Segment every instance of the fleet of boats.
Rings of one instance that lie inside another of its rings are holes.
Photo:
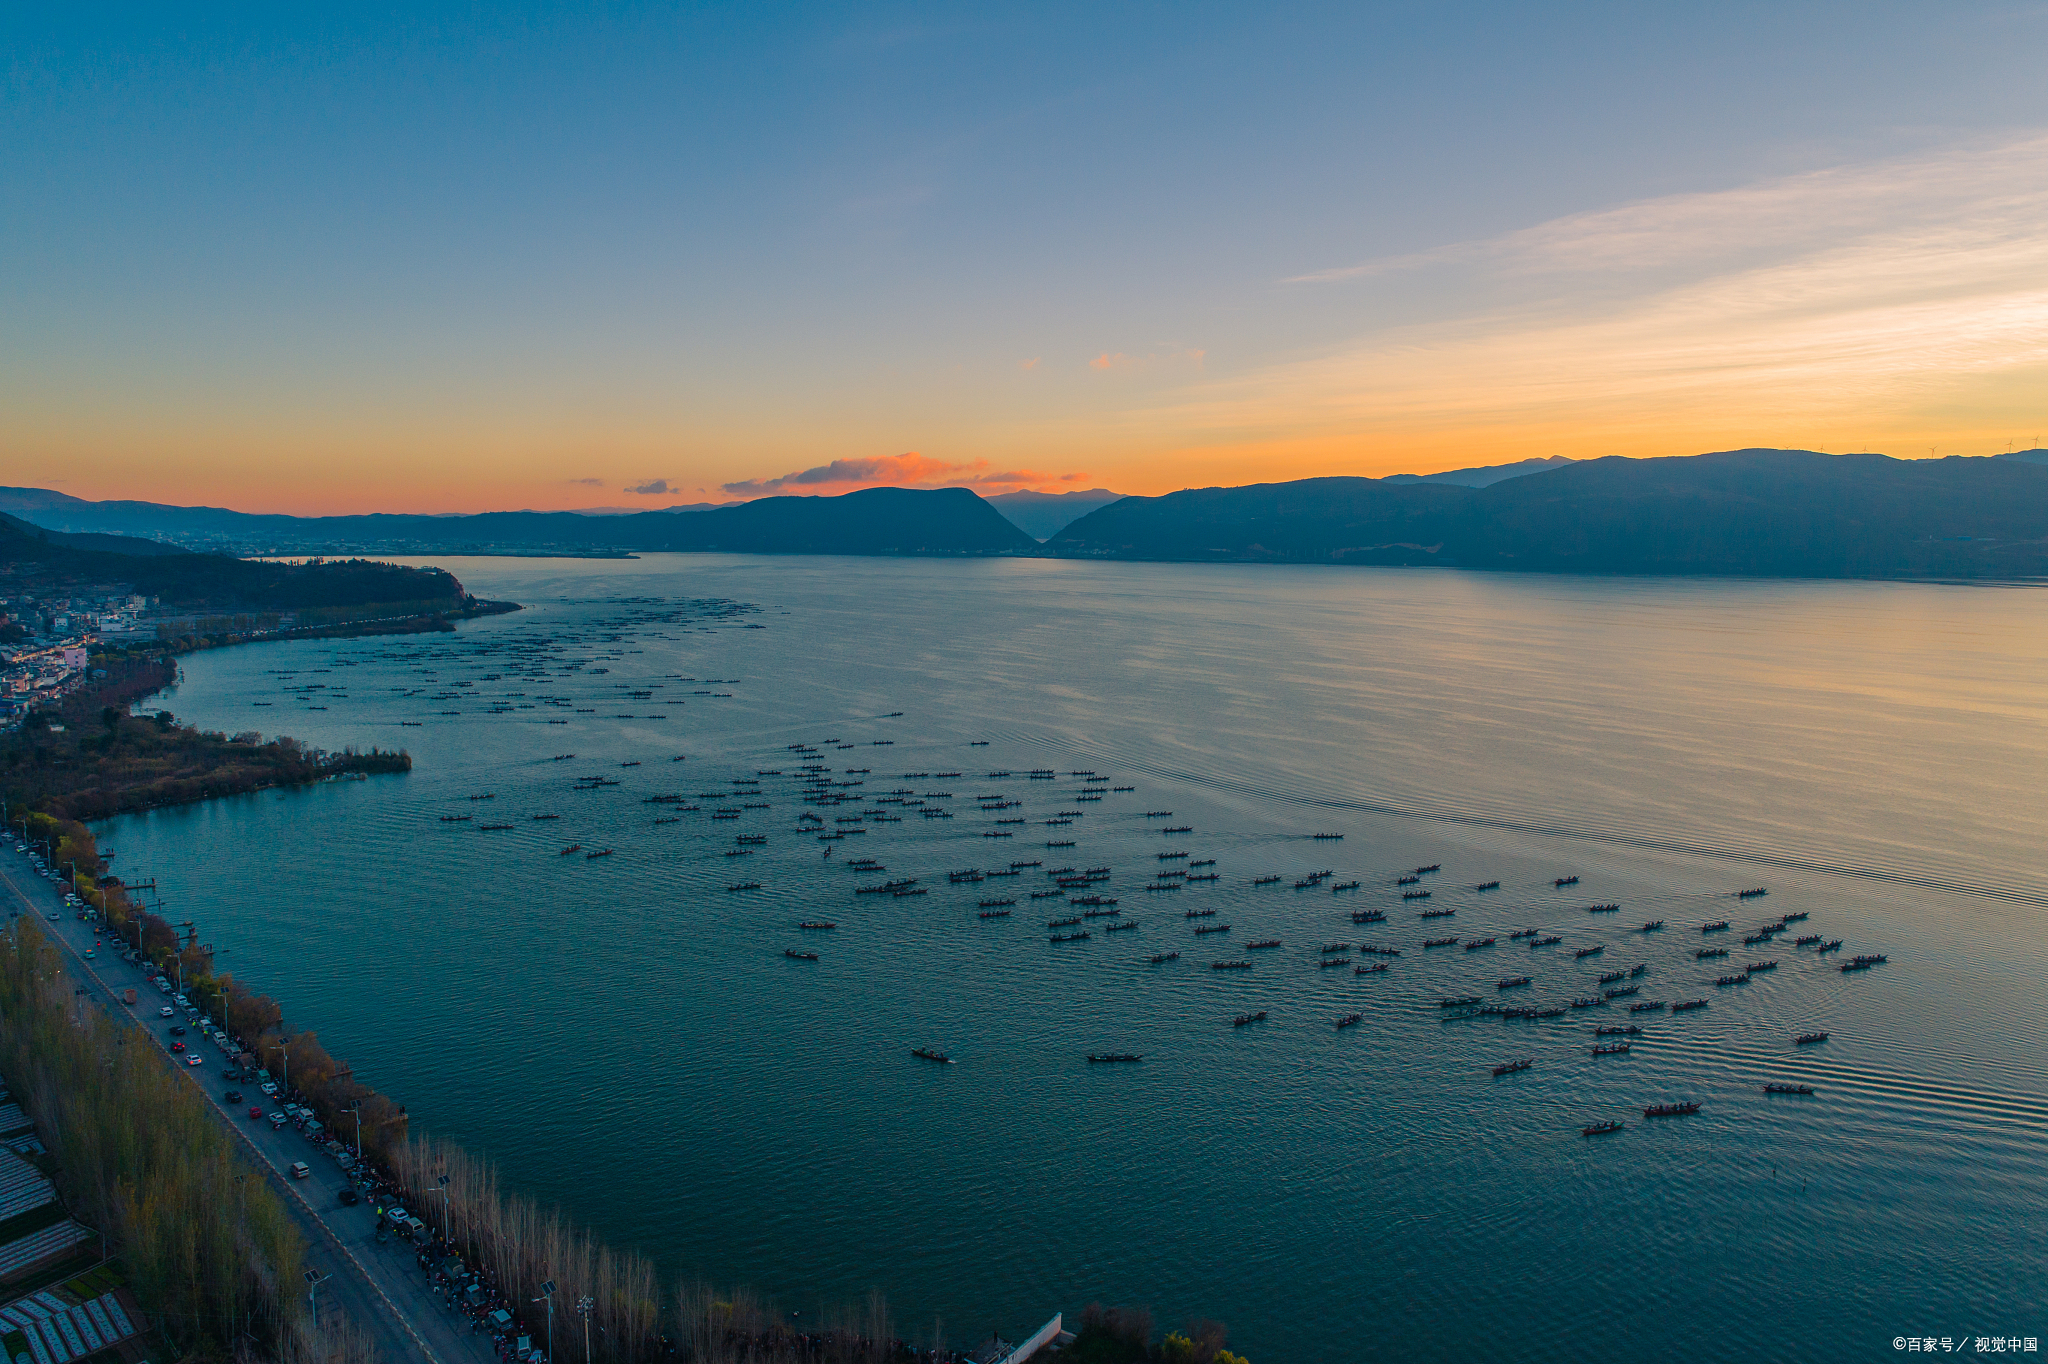
[[[831,860],[838,845],[867,833],[870,826],[898,823],[913,809],[926,819],[952,819],[951,791],[901,787],[888,793],[864,789],[870,768],[833,769],[820,760],[826,748],[850,748],[834,739],[823,745],[790,745],[790,753],[805,760],[796,772],[762,769],[753,780],[735,779],[727,790],[699,794],[705,805],[689,805],[680,793],[650,795],[643,802],[666,807],[654,823],[673,826],[686,814],[732,821],[770,804],[744,798],[761,795],[761,778],[795,778],[800,799],[811,807],[797,816],[797,831],[823,844],[822,857]],[[1114,869],[1104,864],[1081,872],[1070,866],[1043,871],[1050,883],[1043,889],[977,899],[974,907],[980,921],[1007,920],[1021,899],[1063,899],[1079,913],[1046,920],[1051,944],[1089,943],[1088,920],[1105,919],[1107,934],[1137,930],[1138,921],[1124,917],[1107,887],[1116,883]],[[1425,864],[1369,884],[1364,876],[1338,881],[1330,868],[1302,873],[1292,879],[1296,890],[1328,888],[1332,894],[1388,896],[1389,886],[1402,902],[1416,901],[1423,921],[1455,917],[1459,905],[1436,906],[1424,878],[1441,871],[1441,864]],[[1268,969],[1314,959],[1318,971],[1352,965],[1352,952],[1376,959],[1353,967],[1353,975],[1385,975],[1402,949],[1382,944],[1321,943],[1315,956],[1285,954],[1282,937],[1266,935],[1245,943],[1245,951],[1283,955],[1265,958]],[[1636,1000],[1640,987],[1623,981],[1643,975],[1650,967],[1642,963],[1627,969],[1597,972],[1597,992],[1571,996],[1569,1010],[1593,1010],[1625,1002],[1631,1016],[1664,1011],[1679,1015],[1708,1007],[1707,999]],[[1481,1018],[1534,1023],[1565,1018],[1568,1006],[1538,998],[1526,1005],[1484,1004],[1478,994],[1450,995],[1435,1001],[1446,1027],[1473,1026]],[[983,838],[1007,839],[1027,820],[1023,802],[995,783],[1018,777],[1055,783],[1061,774],[1049,768],[1024,773],[998,769],[987,772],[988,793],[977,797],[972,808],[994,821],[978,831]],[[1159,867],[1143,888],[1168,893],[1189,889],[1198,906],[1221,880],[1214,857],[1193,858],[1187,850],[1172,849],[1156,854]],[[1061,808],[1042,813],[1038,822],[1055,830],[1101,816],[1089,813],[1110,792],[1134,791],[1096,773],[1077,770],[1064,774],[1081,782],[1066,793]],[[1594,1057],[1627,1056],[1637,1044],[1651,1042],[1640,1023],[1592,1026]],[[1043,869],[1043,859],[1032,858],[992,869],[972,868],[948,873],[947,887],[967,887]],[[852,887],[855,895],[897,898],[931,893],[916,877],[905,877]],[[1809,915],[1795,911],[1742,932],[1744,946],[1766,946]],[[1717,976],[1715,986],[1737,989],[1781,968],[1779,959],[1760,955],[1740,971]],[[1205,906],[1184,913],[1194,938],[1232,933],[1232,924],[1204,922],[1217,916],[1217,909]],[[1577,962],[1587,974],[1610,943],[1592,942],[1572,947],[1570,959],[1548,959],[1559,971]],[[1460,947],[1467,953],[1495,947],[1496,936],[1459,937],[1423,937],[1423,948]],[[1505,934],[1535,950],[1561,944],[1563,935],[1528,926]],[[1698,1114],[1699,1100],[1653,1103],[1641,1109],[1645,1118]],[[726,857],[744,857],[771,846],[768,833],[735,835]],[[1373,904],[1344,911],[1353,925],[1388,924],[1388,909]],[[1792,945],[1824,955],[1841,951],[1843,942],[1801,932]],[[1865,972],[1888,961],[1885,955],[1865,953],[1838,963],[1841,974]],[[1815,1087],[1789,1080],[1763,1083],[1764,1094],[1812,1096]],[[1508,974],[1495,980],[1496,994],[1536,987],[1532,974]],[[592,791],[621,785],[615,777],[591,775],[577,778],[570,789]],[[1134,1052],[1088,1052],[1090,1064],[1132,1063],[1143,1059]],[[874,858],[845,858],[833,863],[860,874],[887,870]],[[1604,1118],[1579,1128],[1586,1137],[1622,1132],[1624,1122]],[[1492,1065],[1496,1079],[1532,1069],[1534,1056]],[[589,849],[574,843],[560,849],[563,858],[582,851],[587,861],[614,855],[611,846]],[[1338,1013],[1332,1027],[1341,1032],[1364,1024],[1365,1011]],[[1269,1021],[1269,1010],[1261,1008],[1234,1015],[1234,1028]],[[837,931],[837,919],[812,918],[797,922],[799,931]],[[950,1066],[954,1059],[933,1047],[912,1048],[913,1057]],[[1210,961],[1212,971],[1252,971],[1249,958]],[[1183,954],[1169,949],[1143,958],[1154,968],[1177,963]],[[903,773],[902,781],[960,780],[962,773]],[[1596,916],[1620,913],[1618,900],[1583,905],[1583,913]],[[1248,879],[1255,889],[1284,884],[1289,877],[1265,872]],[[1467,887],[1474,894],[1502,891],[1503,880],[1490,878]],[[1192,835],[1192,823],[1156,825],[1162,836]],[[1581,883],[1579,874],[1554,876],[1549,889],[1558,892]],[[1767,886],[1720,893],[1744,901],[1769,894]],[[1700,948],[1693,957],[1700,962],[1727,958],[1728,948]],[[1308,832],[1309,842],[1332,843],[1345,839],[1341,831]],[[782,955],[791,960],[817,962],[817,953],[787,946]],[[1796,1047],[1825,1042],[1828,1032],[1796,1033]],[[1044,842],[1048,850],[1073,849],[1079,839],[1053,836]],[[727,892],[761,891],[761,880],[728,883]],[[1701,923],[1702,933],[1731,932],[1726,919]],[[1645,920],[1637,931],[1649,935],[1667,927],[1666,919]],[[1171,821],[1173,810],[1144,810],[1145,819]],[[511,823],[476,824],[478,831],[511,832]],[[857,802],[858,814],[815,813]],[[475,823],[468,814],[445,814],[441,822]],[[494,800],[495,792],[470,794],[471,801]],[[559,814],[530,815],[530,819],[558,820]],[[641,767],[639,760],[626,760],[619,767]],[[554,761],[572,760],[575,754],[559,754]]]

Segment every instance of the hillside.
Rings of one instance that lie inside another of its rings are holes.
[[[66,585],[123,584],[144,595],[159,597],[166,607],[218,611],[278,611],[402,604],[423,609],[459,609],[466,599],[461,583],[444,570],[351,560],[293,564],[257,562],[220,555],[75,547],[80,543],[98,544],[115,537],[50,535],[11,517],[0,517],[0,579],[13,588],[46,591]]]
[[[1033,551],[1038,545],[985,501],[968,489],[926,490],[875,487],[835,497],[773,497],[709,511],[663,515],[662,522],[633,526],[641,541],[627,547],[654,550],[720,550],[733,552],[940,555],[1014,553]],[[613,519],[638,522],[645,517]]]
[[[131,556],[154,557],[186,554],[190,552],[176,546],[153,540],[95,532],[75,533],[49,530],[21,519],[0,512],[0,526],[24,536],[35,538],[57,547]]]
[[[1037,544],[970,490],[870,489],[834,497],[776,497],[704,510],[665,510],[606,515],[524,511],[445,516],[380,514],[306,518],[126,501],[89,502],[40,489],[0,489],[0,509],[56,531],[161,537],[181,544],[245,552],[374,554],[711,550],[794,553],[903,554],[986,554],[1030,551]]]
[[[1782,576],[2010,578],[2048,576],[2048,468],[2024,461],[1958,458],[1922,461],[1783,450],[1745,450],[1679,458],[1582,461],[1476,488],[1434,483],[1334,478],[1126,499],[1085,517],[1046,545],[1049,552],[1076,557],[1431,565],[1555,572]]]

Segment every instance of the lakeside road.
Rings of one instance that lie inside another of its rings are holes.
[[[337,1197],[346,1180],[324,1153],[313,1149],[297,1131],[246,1118],[246,1105],[230,1108],[223,1096],[228,1085],[217,1074],[227,1061],[210,1042],[194,1032],[186,1039],[193,1052],[208,1057],[204,1066],[175,1065],[197,1085],[214,1113],[280,1194],[307,1241],[306,1267],[328,1277],[318,1286],[321,1304],[338,1309],[372,1337],[385,1364],[498,1364],[488,1341],[430,1291],[415,1265],[415,1246],[395,1238],[380,1246],[374,1236],[376,1217],[368,1201],[349,1208]],[[9,849],[0,854],[0,905],[34,918],[59,945],[73,980],[114,1018],[148,1037],[170,1057],[166,1028],[185,1018],[165,1019],[158,1013],[169,1001],[112,945],[86,961],[82,953],[94,944],[94,929],[64,905],[60,888],[36,872],[26,856]],[[304,1181],[286,1177],[291,1163],[303,1160],[314,1172]],[[138,1004],[123,1004],[119,991],[135,988]],[[260,1102],[262,1094],[251,1084],[238,1087]]]

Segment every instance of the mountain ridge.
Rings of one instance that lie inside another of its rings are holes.
[[[1648,460],[1613,457],[1577,462],[1479,487],[1338,477],[1125,499],[1086,516],[1048,542],[1046,552],[1065,557],[1224,562],[1343,563],[1606,574],[1795,577],[2027,578],[2048,576],[2048,467],[2027,462],[1958,457],[1923,461],[1760,448]]]

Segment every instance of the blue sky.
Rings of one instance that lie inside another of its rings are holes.
[[[1136,490],[1335,472],[1381,473],[1544,454],[1668,454],[1742,443],[1986,453],[2029,431],[2044,394],[2028,215],[2044,185],[2044,6],[1036,6],[445,8],[55,8],[8,18],[0,456],[6,482],[274,510],[451,509],[632,501],[620,489],[659,476],[689,499],[841,459],[933,481]],[[1836,292],[1825,322],[1756,357],[1775,310],[1733,297],[1798,298],[1810,277]],[[1925,336],[1964,335],[1977,308],[2006,320],[1976,351],[1904,342],[1925,299],[1950,303]],[[1873,387],[1844,408],[1821,354],[1872,356]],[[1731,357],[1768,368],[1752,411],[1713,386]],[[1884,289],[1917,241],[1948,263],[1903,298]],[[1547,354],[1617,371],[1606,388],[1531,368]],[[1720,349],[1678,356],[1705,308]],[[2003,212],[2010,226],[1989,244],[1960,231]],[[1651,375],[1614,360],[1670,351]]]

